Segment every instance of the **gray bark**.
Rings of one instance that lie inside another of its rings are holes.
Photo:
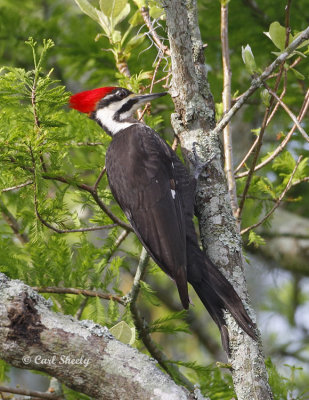
[[[232,213],[223,166],[221,143],[219,137],[211,132],[215,126],[215,110],[212,95],[208,84],[202,43],[197,18],[197,8],[195,0],[169,0],[164,3],[170,44],[173,77],[171,94],[174,101],[176,113],[172,117],[173,127],[180,140],[181,147],[188,166],[193,142],[199,143],[198,154],[203,162],[215,155],[214,159],[208,169],[209,177],[201,176],[198,184],[196,196],[196,208],[199,220],[202,243],[209,256],[235,287],[254,321],[254,313],[250,307],[244,274],[241,244],[239,233]],[[272,394],[267,380],[267,376],[261,344],[256,342],[243,333],[230,315],[225,315],[230,337],[231,353],[229,360],[232,366],[232,373],[235,391],[239,400],[257,399],[264,400],[272,399]]]
[[[112,400],[136,400],[157,399],[182,400],[195,398],[186,389],[177,385],[165,374],[156,367],[154,361],[146,355],[140,353],[135,349],[118,341],[111,335],[106,327],[102,327],[90,321],[79,321],[70,316],[60,314],[51,311],[51,303],[36,293],[32,288],[17,280],[9,280],[5,275],[0,273],[0,358],[15,367],[43,371],[58,379],[69,387],[97,399]],[[70,363],[69,360],[76,360],[76,363]]]

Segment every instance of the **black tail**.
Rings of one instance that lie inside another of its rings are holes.
[[[224,310],[228,310],[232,315],[240,327],[250,336],[256,340],[257,338],[254,328],[254,324],[251,320],[246,311],[240,298],[233,287],[223,275],[205,255],[199,249],[193,248],[194,258],[194,262],[188,265],[188,279],[211,316],[220,329],[222,344],[225,350],[229,355],[229,340],[228,333],[224,317]],[[192,261],[193,255],[191,252],[191,257],[187,257]]]

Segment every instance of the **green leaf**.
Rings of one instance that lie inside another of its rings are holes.
[[[104,0],[100,0],[100,6],[101,10],[104,14],[110,21],[112,29],[118,24],[120,23],[129,15],[130,11],[130,4],[126,1],[128,0],[114,0],[110,1]]]
[[[144,24],[144,21],[142,16],[140,10],[137,10],[128,21],[130,25],[134,27],[140,25]]]
[[[140,45],[145,39],[145,35],[135,35],[129,40],[125,47],[125,51],[127,52],[131,52],[134,48]],[[145,79],[149,79],[149,75],[148,75]],[[140,76],[139,77],[140,79],[144,79],[144,78]]]
[[[249,239],[248,243],[249,245],[253,244],[256,248],[260,246],[261,245],[265,245],[266,242],[265,241],[263,238],[252,230],[249,233]]]
[[[121,36],[122,36],[120,31],[118,30],[112,30],[111,37],[112,43],[119,43],[121,40]]]
[[[282,51],[285,49],[286,35],[286,31],[285,27],[281,26],[279,22],[275,21],[270,25],[269,32],[264,32],[265,35],[270,38],[277,48]],[[289,39],[289,43],[293,42],[293,37],[290,33]]]
[[[136,339],[136,331],[134,327],[131,328],[125,321],[120,321],[120,322],[109,329],[111,333],[115,338],[123,343],[131,345],[133,345]]]
[[[149,301],[151,305],[159,306],[160,304],[160,303],[156,295],[155,296],[155,292],[150,286],[150,285],[143,281],[140,281],[140,289],[142,294],[148,302]]]
[[[242,45],[242,55],[243,61],[250,75],[253,75],[256,71],[257,73],[257,69],[253,53],[249,44],[247,44],[246,47],[243,47]]]
[[[294,68],[291,68],[296,77],[301,80],[305,80],[305,76],[298,71]]]
[[[293,181],[296,181],[304,178],[308,176],[309,174],[309,159],[308,157],[304,157],[299,164],[293,179]]]
[[[264,105],[267,107],[270,105],[270,95],[267,89],[263,89],[265,90],[261,90],[260,94]]]
[[[261,129],[259,128],[255,128],[257,129],[251,129],[251,131],[255,136],[259,136]]]
[[[149,14],[153,19],[157,19],[164,15],[163,10],[162,8],[157,5],[154,5],[149,7]]]
[[[136,4],[139,9],[143,7],[146,7],[147,5],[147,4],[146,0],[133,0],[135,4]]]
[[[272,199],[276,199],[277,197],[277,195],[270,180],[269,179],[265,177],[261,177],[257,183],[258,191],[269,195]]]
[[[181,311],[170,313],[154,321],[153,322],[154,325],[159,324],[161,324],[168,321],[175,320],[183,320],[187,315],[187,310],[181,310]]]
[[[100,23],[100,22],[97,11],[98,11],[97,9],[90,4],[88,0],[75,0],[75,1],[81,10],[82,11],[91,18],[97,22]]]
[[[279,173],[290,174],[293,170],[296,164],[295,160],[291,154],[291,153],[287,151],[283,151],[280,155],[276,157],[273,163],[273,169]]]
[[[109,323],[115,323],[119,318],[119,305],[116,301],[112,300],[110,300],[108,306],[108,313]]]

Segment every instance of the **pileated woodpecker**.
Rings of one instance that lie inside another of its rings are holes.
[[[139,95],[120,87],[104,87],[75,94],[70,99],[70,106],[78,111],[87,113],[113,138],[106,154],[106,168],[109,183],[112,193],[127,217],[140,241],[154,260],[176,283],[183,307],[188,310],[189,302],[187,281],[191,284],[220,330],[223,347],[229,354],[229,340],[223,312],[227,309],[246,333],[256,340],[254,325],[247,313],[239,297],[232,286],[199,247],[198,241],[193,222],[196,179],[191,177],[185,167],[171,147],[153,130],[143,123],[133,118],[133,114],[141,104],[165,95],[166,93]]]

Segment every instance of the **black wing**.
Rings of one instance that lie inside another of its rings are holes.
[[[186,264],[187,260],[186,249],[186,241],[185,214],[181,193],[178,189],[174,163],[173,162],[175,155],[169,147],[159,136],[156,132],[141,124],[134,124],[114,136],[106,155],[106,163],[107,173],[111,190],[115,198],[125,213],[138,237],[158,265],[176,282],[182,303],[186,309],[189,305]]]

